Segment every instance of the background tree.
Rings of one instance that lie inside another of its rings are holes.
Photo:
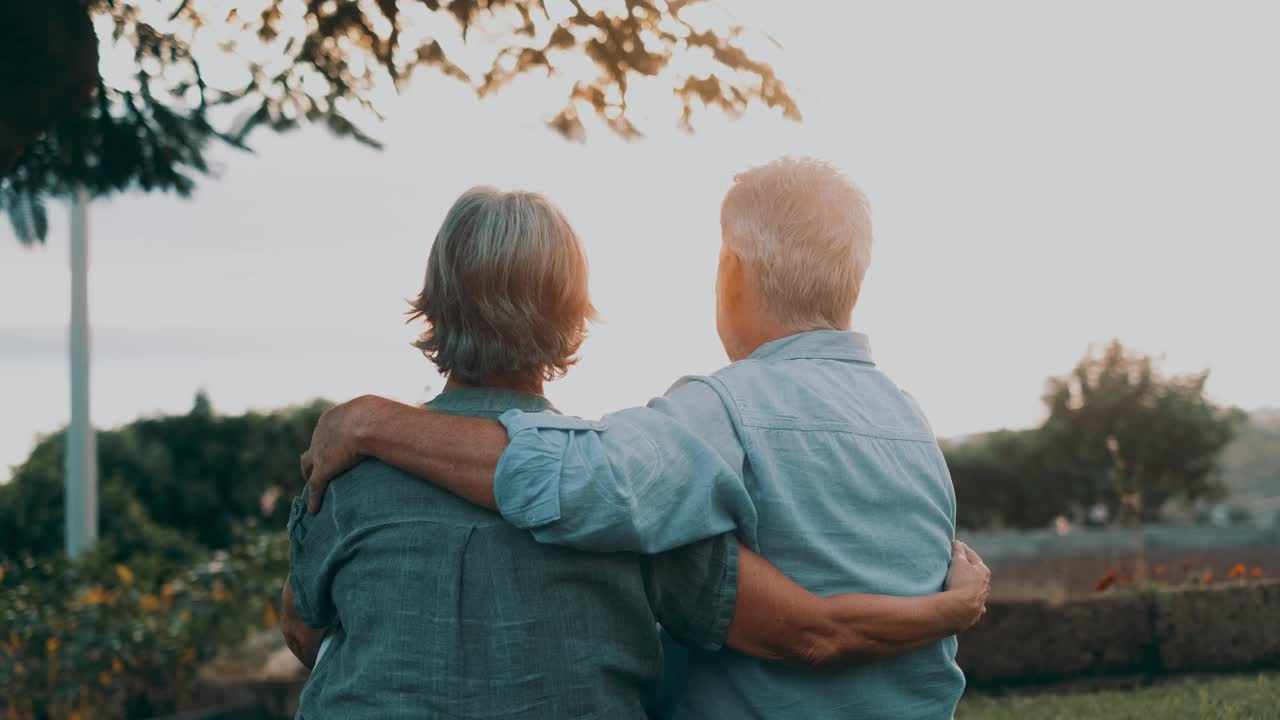
[[[1102,505],[1111,520],[1124,525],[1157,520],[1170,500],[1193,501],[1218,498],[1225,493],[1218,473],[1223,452],[1247,417],[1240,410],[1217,407],[1203,393],[1208,372],[1169,376],[1162,374],[1152,357],[1128,351],[1116,340],[1098,352],[1091,352],[1068,374],[1048,379],[1044,399],[1048,416],[1041,426],[1027,431],[997,431],[943,447],[957,493],[959,525],[966,527],[1043,527],[1059,515],[1083,519],[1092,507]]]
[[[1071,485],[1061,482],[1045,464],[1040,434],[1035,430],[1000,430],[963,442],[945,444],[943,449],[957,496],[957,525],[967,528],[1043,528],[1076,503]]]
[[[0,187],[0,208],[7,208],[20,240],[42,240],[46,225],[43,198],[83,187],[95,195],[133,187],[189,193],[196,175],[207,172],[207,145],[216,141],[243,148],[252,130],[264,126],[282,132],[312,122],[371,146],[378,146],[364,122],[379,116],[374,97],[383,89],[400,90],[420,68],[432,68],[469,85],[483,98],[524,75],[556,76],[566,80],[567,93],[548,111],[550,128],[570,139],[584,136],[583,113],[593,113],[623,137],[639,136],[629,109],[636,78],[659,77],[679,99],[681,124],[690,128],[700,107],[715,107],[735,115],[755,100],[798,119],[797,106],[771,68],[744,49],[748,33],[707,0],[247,0],[228,5],[211,0],[45,0],[48,12],[79,28],[89,16],[98,30],[105,57],[127,59],[126,66],[98,77],[96,95],[81,112],[73,112],[29,148]],[[0,54],[0,82],[7,88],[29,81],[37,51]],[[6,19],[19,18],[0,38],[41,36],[21,30],[38,22],[16,11],[29,0],[0,0]],[[456,55],[491,50],[484,72],[466,72]]]
[[[1049,379],[1044,398],[1049,414],[1040,431],[1046,452],[1045,461],[1063,471],[1069,481],[1077,484],[1083,500],[1105,504],[1112,518],[1123,524],[1157,520],[1167,501],[1176,498],[1187,501],[1217,498],[1224,493],[1217,470],[1220,455],[1246,417],[1240,410],[1219,408],[1203,392],[1209,373],[1164,376],[1151,357],[1129,351],[1115,340],[1100,352],[1086,355],[1069,375]]]
[[[84,0],[0,0],[0,179],[7,175],[22,151],[54,123],[74,113],[98,86],[98,44]]]
[[[306,449],[317,419],[330,404],[318,401],[305,406],[264,413],[223,416],[214,413],[207,397],[200,393],[188,414],[141,419],[98,435],[101,484],[102,534],[108,553],[122,561],[135,555],[155,555],[177,560],[191,558],[208,549],[227,549],[244,532],[263,528],[278,532],[286,524],[292,498],[298,487],[297,456]],[[56,554],[63,548],[64,496],[64,435],[60,433],[42,439],[24,463],[16,467],[11,481],[0,486],[0,560],[15,560],[25,553],[38,557]]]

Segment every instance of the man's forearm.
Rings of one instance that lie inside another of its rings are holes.
[[[949,591],[925,596],[907,597],[861,594],[846,594],[820,598],[822,608],[808,634],[815,664],[858,663],[893,657],[924,647],[961,631],[969,626],[973,612],[968,599],[959,592]]]
[[[750,549],[740,546],[737,602],[726,642],[736,650],[759,658],[812,666],[866,662],[904,654],[954,634],[971,625],[981,603],[971,594],[953,591],[918,597],[901,597],[865,594],[848,594],[820,597],[810,593]]]
[[[508,442],[506,431],[498,421],[447,415],[420,407],[371,396],[353,420],[352,431],[358,451],[425,479],[475,504],[497,510],[494,492],[494,475],[497,464]]]

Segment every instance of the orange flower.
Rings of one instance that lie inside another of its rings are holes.
[[[1201,586],[1208,586],[1212,584],[1213,580],[1213,575],[1212,571],[1205,571],[1201,577]]]
[[[1229,575],[1229,579],[1243,579],[1247,573],[1246,565],[1238,563],[1231,568]]]
[[[134,575],[128,567],[122,564],[117,564],[115,567],[115,571],[121,582],[126,586],[131,585],[134,581]]]
[[[60,645],[60,642],[57,638],[51,637],[46,640],[46,652],[51,655],[56,652]]]
[[[143,594],[140,599],[140,603],[143,610],[150,611],[154,611],[159,610],[162,606],[161,599],[151,594]]]
[[[1117,573],[1113,570],[1107,570],[1099,579],[1095,585],[1094,592],[1102,592],[1106,590],[1116,583],[1117,579]]]
[[[105,686],[110,683],[111,675],[110,673],[104,671],[99,673],[98,678],[101,685]]]
[[[225,588],[221,581],[217,581],[211,594],[211,599],[215,602],[222,602],[230,597],[230,593]]]
[[[1255,579],[1261,579],[1263,576],[1263,571],[1261,567],[1254,567],[1251,572],[1251,576]]]
[[[273,604],[269,602],[264,606],[263,617],[264,626],[270,627],[276,625],[278,622],[278,616]]]
[[[101,585],[94,585],[84,592],[77,600],[76,604],[80,606],[93,605],[114,604],[115,598],[113,594],[107,591]]]
[[[124,668],[122,662],[119,657],[113,657],[111,663],[112,672],[118,674],[122,672]]]

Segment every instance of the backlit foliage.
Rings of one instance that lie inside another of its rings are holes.
[[[80,114],[67,118],[26,152],[0,190],[0,211],[7,210],[23,242],[42,240],[47,226],[42,198],[82,187],[97,195],[129,188],[190,193],[195,177],[208,171],[206,151],[211,141],[243,147],[254,129],[290,130],[310,122],[373,147],[379,145],[367,127],[378,116],[378,94],[402,89],[418,69],[435,70],[472,87],[479,97],[488,96],[523,76],[552,76],[569,91],[531,112],[546,114],[549,127],[570,140],[584,137],[584,115],[594,114],[622,137],[639,136],[630,107],[637,79],[653,78],[671,88],[680,125],[691,128],[701,108],[716,108],[735,116],[756,102],[798,120],[798,107],[770,66],[756,59],[747,47],[762,37],[739,26],[723,8],[705,0],[87,0],[102,49],[101,80],[97,94]],[[458,57],[485,56],[479,66]]]

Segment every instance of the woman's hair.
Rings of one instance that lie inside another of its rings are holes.
[[[451,207],[436,237],[428,261],[424,287],[412,304],[410,320],[421,318],[430,326],[414,344],[445,374],[473,385],[498,377],[548,381],[564,374],[572,363],[596,312],[589,299],[587,260],[576,235],[562,213],[543,196],[527,192],[502,192],[490,187],[479,187],[466,191]]]

